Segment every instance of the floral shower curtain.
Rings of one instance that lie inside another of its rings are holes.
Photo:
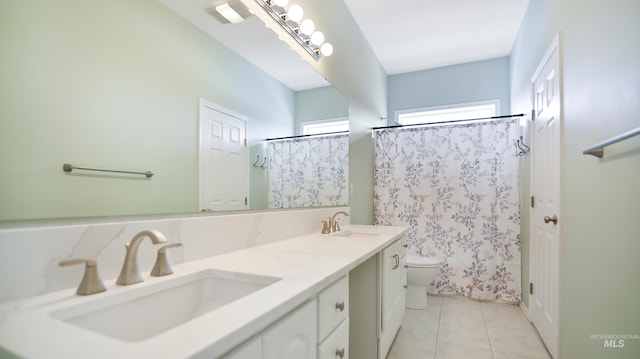
[[[309,207],[322,206],[336,206],[348,204],[348,192],[347,188],[348,178],[349,143],[348,134],[313,137],[308,137],[268,142],[268,182],[269,186],[268,197],[269,208]]]
[[[520,225],[518,179],[518,167],[515,145],[518,123],[516,118],[498,121],[382,130],[376,132],[375,141],[374,215],[376,225],[403,225],[411,227],[408,235],[409,251],[422,256],[441,258],[443,263],[430,292],[437,294],[466,296],[473,298],[519,302],[521,298],[520,271]]]

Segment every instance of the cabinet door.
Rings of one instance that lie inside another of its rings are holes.
[[[248,343],[244,344],[241,348],[224,357],[224,359],[260,359],[262,354],[261,338],[256,338]]]
[[[316,300],[312,300],[283,319],[278,322],[271,328],[266,331],[262,338],[262,359],[316,359],[317,329]]]
[[[382,251],[381,266],[381,322],[380,348],[379,356],[382,358],[386,357],[395,336],[401,324],[405,309],[405,296],[406,270],[405,265],[406,261],[406,257],[404,253],[404,237],[387,247]]]

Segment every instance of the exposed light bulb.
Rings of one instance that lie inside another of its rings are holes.
[[[302,19],[303,15],[303,11],[302,7],[296,4],[292,4],[287,13],[288,17],[291,21],[298,22]]]
[[[333,52],[333,46],[329,43],[324,43],[320,48],[320,52],[321,52],[323,56],[331,56],[331,55]]]
[[[317,46],[320,46],[324,41],[324,34],[318,30],[311,35],[311,43]]]
[[[301,22],[300,27],[300,32],[306,35],[310,35],[314,32],[315,28],[315,25],[312,20],[308,19],[306,19]]]
[[[286,6],[288,4],[289,0],[275,0],[274,3],[276,5],[282,7]]]

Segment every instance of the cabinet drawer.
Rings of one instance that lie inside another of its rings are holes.
[[[327,339],[318,346],[318,359],[348,359],[349,347],[349,320],[347,317],[332,334],[327,337]],[[342,354],[342,357],[339,355]]]
[[[318,337],[319,341],[326,337],[335,327],[348,317],[349,309],[349,287],[348,276],[345,276],[321,292],[318,297]]]

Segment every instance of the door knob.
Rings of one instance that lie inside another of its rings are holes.
[[[553,222],[554,225],[557,225],[558,221],[557,215],[552,216],[554,217],[545,216],[544,218],[544,222],[548,224],[548,223]]]

